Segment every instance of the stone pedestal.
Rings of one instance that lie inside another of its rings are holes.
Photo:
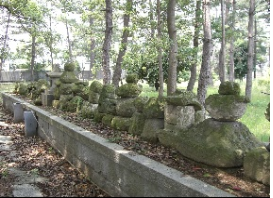
[[[46,89],[45,93],[42,93],[41,95],[42,105],[45,106],[52,106],[53,100],[54,100],[54,96],[52,92],[53,91],[47,90]]]

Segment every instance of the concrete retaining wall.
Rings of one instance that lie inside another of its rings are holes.
[[[232,195],[194,178],[187,176],[180,172],[148,158],[144,156],[136,154],[130,151],[125,150],[120,146],[94,134],[93,133],[64,120],[28,103],[24,102],[13,96],[2,93],[4,108],[13,113],[13,103],[18,102],[22,103],[24,109],[33,111],[37,117],[39,124],[38,131],[38,135],[44,139],[49,143],[64,156],[66,160],[86,174],[89,179],[112,196],[148,197],[201,197],[205,196],[214,197],[231,197]]]

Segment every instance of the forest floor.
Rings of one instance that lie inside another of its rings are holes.
[[[75,114],[69,113],[65,113],[61,111],[47,107],[41,107],[47,111],[98,135],[103,137],[111,142],[116,143],[124,147],[124,149],[134,151],[134,152],[148,157],[165,165],[175,169],[225,191],[239,197],[270,197],[270,186],[266,186],[260,183],[251,180],[245,177],[243,168],[234,168],[224,169],[213,167],[199,163],[193,161],[180,155],[176,150],[165,147],[159,144],[150,143],[142,140],[137,137],[132,135],[125,131],[117,131],[101,125],[90,119],[84,119]],[[47,196],[82,196],[103,197],[108,195],[91,183],[79,172],[72,167],[57,153],[46,143],[42,140],[38,139],[33,143],[28,139],[24,138],[22,133],[24,126],[22,125],[15,125],[14,137],[16,141],[16,148],[24,157],[21,156],[17,166],[22,167],[30,171],[36,169],[43,175],[50,178],[50,182],[40,187]],[[2,196],[2,185],[9,186],[8,182],[1,182],[2,178],[0,181],[0,196]],[[9,114],[5,116],[8,117],[7,122],[11,124],[12,119]],[[26,161],[26,157],[35,161]],[[41,161],[36,161],[37,155]],[[10,135],[9,128],[6,132]],[[9,195],[8,192],[5,196]]]

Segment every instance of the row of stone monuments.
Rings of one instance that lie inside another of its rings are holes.
[[[229,82],[221,83],[217,94],[211,95],[206,99],[205,108],[199,103],[196,96],[193,92],[183,91],[179,91],[167,97],[161,98],[157,98],[139,97],[141,89],[138,85],[138,80],[136,75],[128,75],[126,79],[127,84],[125,84],[116,89],[113,85],[102,85],[99,81],[94,81],[88,88],[88,85],[79,81],[74,74],[74,65],[70,63],[65,65],[65,71],[61,74],[54,73],[48,74],[51,79],[51,88],[42,94],[43,105],[51,105],[64,111],[77,112],[83,117],[92,119],[114,129],[127,131],[133,135],[138,135],[143,139],[152,142],[159,142],[164,145],[174,148],[183,155],[198,162],[217,167],[227,168],[244,166],[245,170],[245,174],[249,177],[265,184],[269,185],[270,156],[263,143],[258,140],[254,136],[245,125],[238,121],[243,115],[247,106],[244,96],[240,96],[240,87],[238,84]],[[209,112],[210,118],[205,119],[205,111]]]

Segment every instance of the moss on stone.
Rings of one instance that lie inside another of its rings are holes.
[[[135,106],[138,112],[142,113],[145,105],[148,101],[149,99],[149,97],[138,97],[136,98],[135,98],[134,102],[134,106]]]
[[[128,132],[131,134],[140,136],[143,131],[144,126],[145,122],[145,116],[142,114],[137,112],[133,114],[132,119],[131,117],[132,122],[130,126]]]
[[[59,109],[60,103],[60,101],[58,100],[53,100],[52,104],[53,108]]]
[[[165,98],[160,98],[162,99],[152,97],[152,98],[148,99],[150,100],[145,104],[143,111],[144,116],[147,118],[164,118],[164,109],[167,103]]]
[[[34,104],[37,106],[42,106],[42,103],[41,98],[37,98],[34,100]]]
[[[102,101],[107,98],[112,99],[116,99],[116,97],[115,90],[116,92],[114,85],[104,85],[100,94],[99,102],[99,104],[101,100]]]
[[[136,109],[134,105],[134,99],[120,99],[117,101],[116,112],[118,116],[126,117],[130,117],[128,118],[132,117],[132,116],[136,110]]]
[[[177,90],[175,93],[169,96],[168,96],[166,100],[168,104],[176,106],[194,106],[196,111],[204,109],[203,108],[201,104],[198,100],[196,94],[190,91],[183,91]]]
[[[93,104],[98,104],[100,96],[100,94],[92,91],[89,91],[89,96],[88,101]]]
[[[128,131],[130,126],[131,126],[132,121],[131,118],[125,118],[117,116],[116,116],[112,119],[111,126],[111,127],[117,130],[126,131]]]
[[[74,72],[70,71],[66,71],[61,75],[60,80],[61,82],[66,84],[75,83],[79,80],[78,79],[75,74]]]
[[[114,117],[114,116],[110,114],[106,114],[102,119],[102,124],[108,127],[111,127],[111,123]]]
[[[72,88],[73,86],[73,84],[61,84],[60,89],[59,90],[61,95],[69,95],[73,94]]]
[[[142,91],[140,87],[136,84],[130,83],[123,85],[118,88],[117,91],[117,95],[122,98],[134,98],[138,96],[141,92]]]
[[[64,71],[73,72],[74,71],[76,66],[75,63],[71,62],[67,62],[69,63],[65,63],[64,67]]]
[[[53,93],[54,97],[55,100],[59,100],[61,95],[60,89],[61,88],[57,87],[55,88]]]
[[[23,96],[24,96],[28,95],[28,88],[26,83],[21,83],[19,84],[18,93]]]
[[[139,79],[138,80],[138,75],[136,74],[129,74],[128,76],[127,74],[126,81],[128,83],[130,83],[137,84]]]
[[[88,89],[92,92],[94,92],[100,94],[103,88],[103,84],[98,81],[93,81],[90,86],[90,89]]]
[[[94,121],[98,123],[101,123],[102,122],[102,118],[107,114],[105,113],[101,113],[97,111],[94,113]]]
[[[55,83],[56,87],[60,87],[62,83],[60,79],[56,80]]]
[[[221,95],[237,95],[239,96],[241,91],[240,86],[239,84],[234,82],[226,81],[227,82],[222,82],[219,87],[218,93]]]
[[[69,112],[73,112],[71,113],[78,112],[82,109],[81,108],[83,103],[83,99],[79,96],[77,96],[73,97],[70,101],[68,101],[67,105],[68,105],[66,109]]]

